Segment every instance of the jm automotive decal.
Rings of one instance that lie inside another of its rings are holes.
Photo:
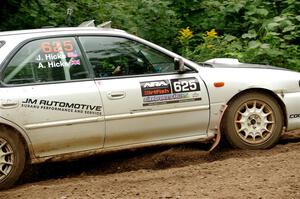
[[[97,115],[102,115],[102,106],[94,105],[71,103],[59,101],[55,101],[39,99],[32,99],[28,98],[23,101],[21,106],[25,108],[31,108],[45,110],[60,111],[74,113],[90,114]]]
[[[200,86],[198,80],[195,78],[184,78],[180,79],[162,80],[154,81],[140,82],[143,100],[143,106],[157,105],[161,104],[174,103],[178,103],[192,101],[201,100],[200,93]]]

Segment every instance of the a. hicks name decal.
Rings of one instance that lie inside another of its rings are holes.
[[[179,103],[191,101],[201,100],[200,90],[200,86],[199,81],[195,78],[180,78],[182,79],[160,80],[154,81],[140,82],[141,89],[143,100],[143,106],[158,105],[162,104],[175,103]]]
[[[41,99],[34,99],[28,98],[24,100],[23,99],[21,106],[21,107],[26,108],[30,108],[43,110],[60,111],[74,113],[78,113],[96,115],[102,116],[102,106],[96,105],[83,104],[77,103],[73,103],[58,101],[47,100]]]

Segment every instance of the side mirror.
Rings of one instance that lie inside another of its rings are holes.
[[[181,73],[185,72],[184,62],[183,59],[179,58],[174,58],[174,68],[177,72]]]

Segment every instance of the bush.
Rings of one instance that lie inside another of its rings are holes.
[[[274,65],[300,71],[300,49],[299,45],[300,37],[300,19],[299,10],[300,2],[295,0],[275,1],[240,1],[236,5],[234,0],[231,0],[222,2],[212,1],[206,4],[213,7],[213,11],[217,9],[215,6],[218,5],[218,15],[223,17],[229,21],[224,20],[223,26],[221,21],[215,22],[217,31],[213,29],[204,33],[199,33],[195,35],[200,35],[201,39],[190,38],[184,42],[180,42],[181,46],[181,53],[185,56],[198,62],[202,62],[209,59],[217,57],[226,57],[237,58],[242,62],[260,63]],[[225,23],[229,23],[231,28],[225,28]],[[202,25],[208,27],[206,23],[202,22]],[[233,15],[238,16],[233,19]]]

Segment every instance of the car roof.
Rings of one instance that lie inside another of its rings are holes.
[[[126,33],[125,31],[117,29],[107,28],[89,27],[64,27],[60,28],[48,28],[36,29],[22,30],[8,31],[0,32],[0,37],[3,36],[13,36],[30,34],[53,33],[62,33],[60,34],[74,32],[88,31],[92,31],[111,32],[119,32]]]
[[[108,28],[94,27],[66,27],[62,28],[51,28],[23,30],[10,31],[0,32],[0,65],[12,50],[21,43],[29,39],[32,39],[46,37],[51,37],[71,35],[71,36],[82,35],[94,35],[92,34],[99,35],[109,35],[133,37],[125,31],[117,29]]]
[[[134,40],[145,44],[149,46],[159,50],[171,56],[177,57],[181,57],[170,51],[148,41],[134,35],[130,34],[123,30],[110,28],[96,27],[64,27],[62,28],[46,28],[42,29],[20,30],[12,31],[0,32],[0,42],[5,45],[0,46],[0,68],[6,58],[10,52],[23,42],[33,39],[47,37],[73,36],[90,35],[115,36],[119,36]]]

